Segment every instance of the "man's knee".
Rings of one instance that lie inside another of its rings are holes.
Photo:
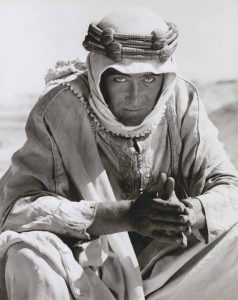
[[[70,299],[70,297],[67,286],[64,279],[51,265],[47,258],[42,256],[36,250],[29,247],[24,243],[20,243],[12,246],[8,249],[7,253],[5,273],[6,285],[8,294],[12,295],[16,295],[20,293],[23,295],[27,295],[26,299],[33,299],[33,290],[37,299]],[[16,297],[12,296],[12,299],[17,299]]]
[[[7,252],[5,274],[6,285],[17,282],[21,285],[29,288],[31,287],[35,288],[35,286],[40,285],[45,288],[49,288],[50,287],[54,288],[54,284],[61,281],[64,281],[62,277],[53,269],[49,261],[34,249],[30,247],[24,243],[18,243],[10,247]]]
[[[26,244],[22,243],[18,243],[13,245],[9,248],[7,252],[6,267],[5,272],[6,276],[14,276],[21,277],[22,281],[23,280],[25,276],[27,280],[31,275],[33,271],[35,276],[39,277],[45,275],[42,269],[43,268],[43,264],[39,261],[43,260],[37,255],[33,249],[29,248]]]

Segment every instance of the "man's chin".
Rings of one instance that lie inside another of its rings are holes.
[[[123,125],[129,127],[133,127],[138,126],[143,122],[144,118],[142,119],[138,119],[140,120],[134,119],[133,117],[127,120],[119,120]]]

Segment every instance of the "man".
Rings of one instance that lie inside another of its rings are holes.
[[[89,53],[86,70],[81,64],[68,65],[60,72],[48,75],[49,86],[30,114],[26,128],[27,142],[13,157],[11,166],[1,181],[1,263],[3,284],[8,299],[216,299],[235,299],[237,294],[236,279],[237,269],[232,266],[237,256],[233,246],[237,242],[238,200],[238,181],[237,174],[216,137],[217,133],[207,116],[194,86],[177,74],[173,56],[177,43],[178,33],[175,25],[167,23],[151,11],[138,9],[122,9],[107,16],[99,23],[90,25],[84,44]],[[230,273],[223,276],[221,266]]]

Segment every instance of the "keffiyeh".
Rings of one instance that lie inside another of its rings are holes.
[[[164,113],[166,106],[166,102],[173,93],[176,76],[176,66],[172,58],[171,58],[164,63],[154,60],[148,61],[139,61],[128,59],[124,59],[120,62],[116,63],[102,54],[90,52],[87,59],[88,77],[91,93],[89,100],[90,105],[96,116],[102,124],[104,128],[118,135],[127,136],[131,137],[143,134],[150,131],[152,127],[157,125],[160,121]],[[139,126],[125,126],[117,120],[108,107],[104,99],[100,89],[100,82],[102,73],[111,67],[122,73],[138,73],[151,72],[155,74],[165,74],[165,79],[161,94],[154,108]]]

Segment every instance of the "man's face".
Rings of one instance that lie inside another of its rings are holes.
[[[151,111],[154,107],[157,101],[162,86],[163,78],[162,74],[157,75],[152,73],[147,73],[125,74],[111,68],[103,72],[100,85],[103,96],[109,108],[116,118],[125,126],[136,126],[142,123],[145,118]]]

